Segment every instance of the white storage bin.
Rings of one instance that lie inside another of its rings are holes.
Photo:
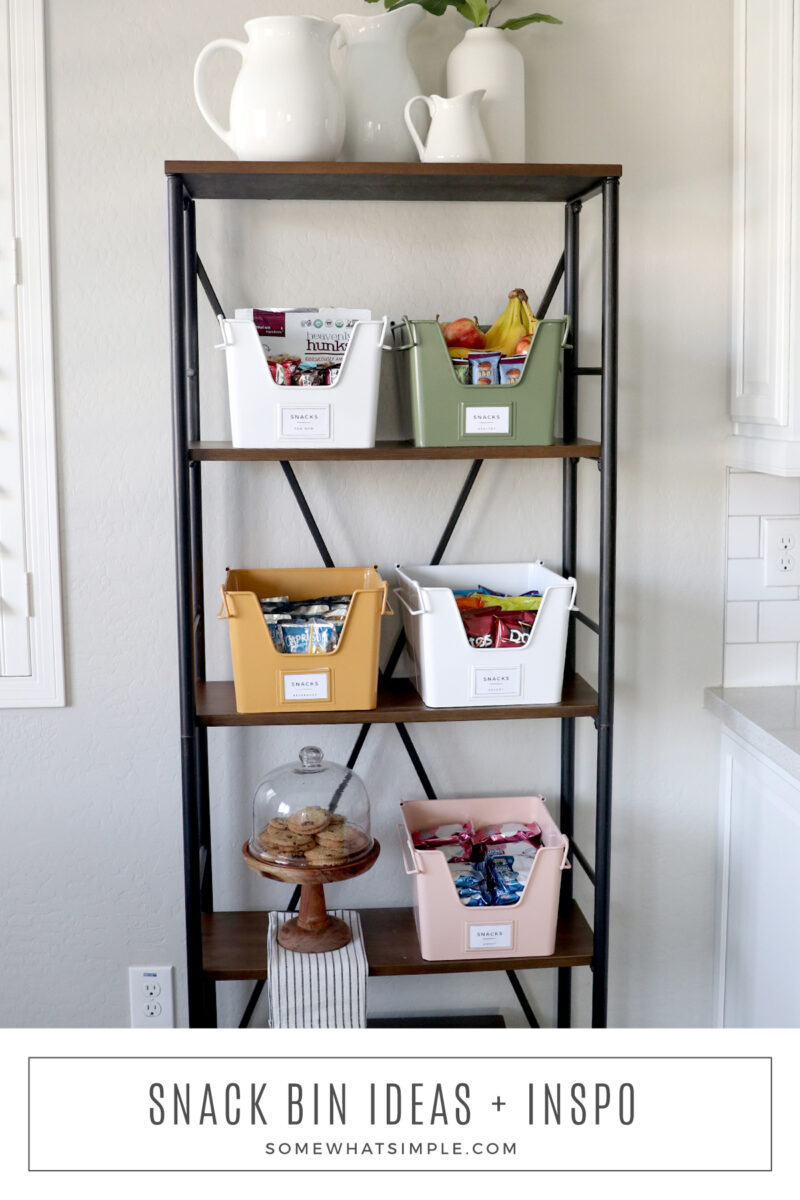
[[[425,704],[431,707],[509,706],[557,703],[561,700],[569,613],[574,604],[577,581],[556,575],[540,562],[463,564],[445,566],[397,565],[398,590],[415,685]],[[507,595],[523,594],[534,589],[542,593],[541,604],[528,642],[520,648],[473,648],[469,643],[453,590],[482,586],[495,588]]]
[[[220,319],[227,369],[233,446],[237,448],[261,448],[302,447],[314,449],[335,448],[369,448],[374,447],[381,359],[388,319],[358,322],[354,326],[337,379],[329,386],[306,387],[278,385],[273,379],[253,320]]]

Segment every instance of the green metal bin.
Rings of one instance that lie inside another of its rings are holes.
[[[456,377],[440,325],[436,320],[413,321],[406,317],[393,328],[401,397],[411,410],[414,444],[426,447],[454,447],[464,445],[552,445],[554,441],[554,424],[562,349],[567,339],[569,317],[539,321],[518,383],[480,387],[461,383]]]

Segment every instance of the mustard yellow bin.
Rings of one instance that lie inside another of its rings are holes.
[[[375,709],[377,701],[381,615],[392,612],[387,602],[387,585],[375,567],[262,570],[229,569],[222,590],[221,618],[228,620],[237,711],[241,713],[342,711]],[[275,647],[261,608],[260,600],[284,594],[297,601],[344,594],[353,594],[336,649],[328,653],[282,653]]]

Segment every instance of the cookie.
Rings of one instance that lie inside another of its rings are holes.
[[[346,817],[342,814],[337,812],[329,813],[330,819],[329,827],[343,826],[346,822]]]
[[[315,846],[305,851],[305,860],[310,866],[317,867],[324,867],[340,865],[346,861],[349,856],[344,850],[337,850],[330,847],[320,846]]]
[[[272,833],[267,829],[258,834],[258,842],[266,852],[270,854],[303,856],[304,851],[315,846],[314,838],[295,834],[288,831],[279,831]]]
[[[276,817],[271,819],[267,827],[267,831],[272,834],[284,832],[288,829],[288,817]]]
[[[304,835],[313,835],[326,828],[330,823],[331,814],[327,810],[317,806],[307,806],[291,814],[288,818],[288,830],[294,833]]]
[[[344,824],[323,830],[316,836],[317,843],[322,847],[344,852],[349,856],[364,850],[367,845],[367,836],[353,826]]]

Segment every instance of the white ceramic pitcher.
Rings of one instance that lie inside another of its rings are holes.
[[[310,16],[256,18],[245,23],[247,43],[225,38],[214,40],[201,51],[194,69],[194,89],[198,107],[210,127],[240,159],[284,161],[337,159],[345,133],[344,100],[330,61],[330,42],[339,29],[333,22]],[[233,49],[242,56],[242,66],[233,88],[230,105],[230,129],[224,129],[211,113],[203,78],[203,66],[210,55],[221,48]]]
[[[429,96],[417,95],[407,102],[404,112],[405,120],[422,162],[488,162],[491,158],[489,147],[479,114],[479,107],[485,93],[480,89],[449,98],[433,95]],[[426,143],[422,142],[414,126],[411,116],[411,108],[419,101],[424,102],[429,110],[431,121]]]
[[[346,106],[346,130],[342,158],[351,161],[415,161],[416,153],[403,119],[403,107],[410,98],[419,92],[420,85],[408,57],[406,44],[409,33],[424,17],[423,9],[415,5],[373,16],[341,14],[334,18],[341,31],[337,42],[345,47],[340,76]]]

